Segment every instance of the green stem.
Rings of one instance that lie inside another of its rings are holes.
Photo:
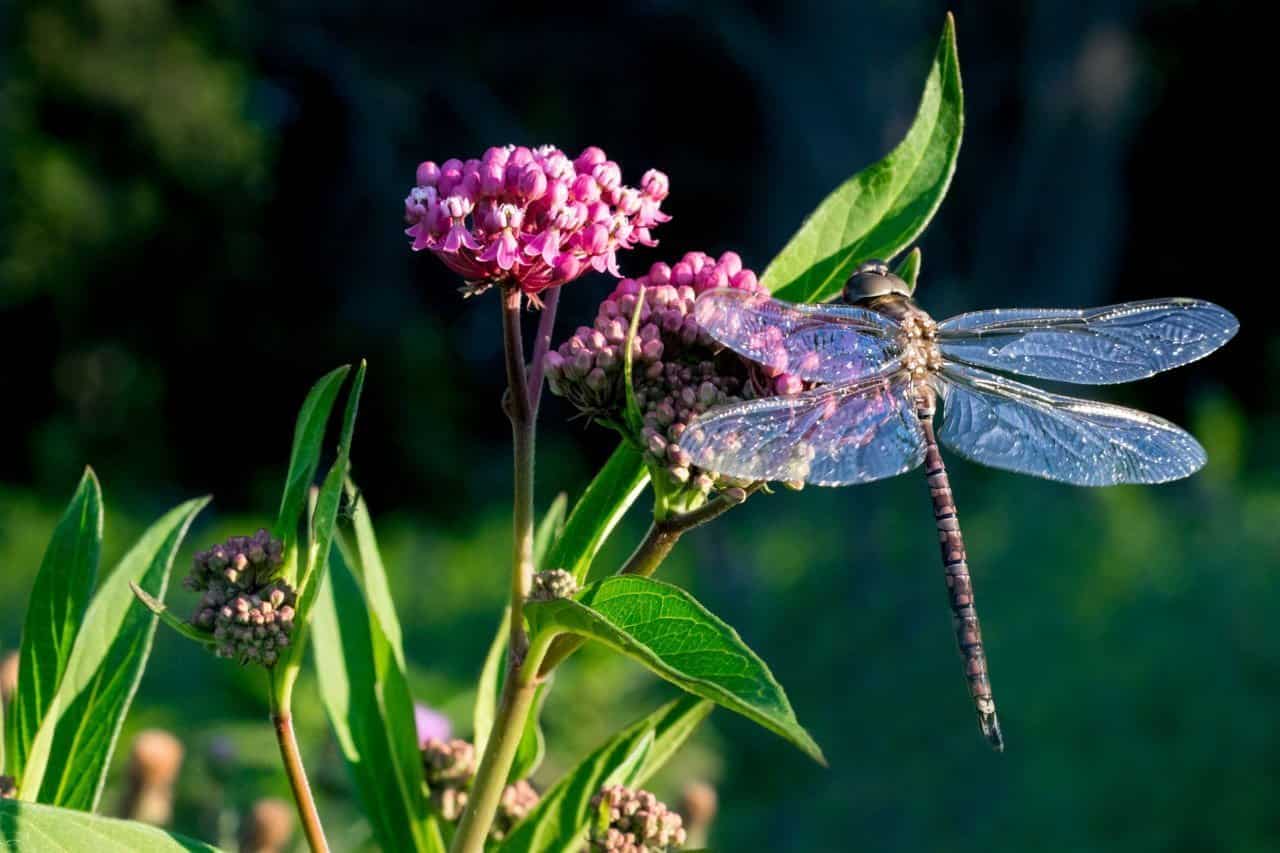
[[[312,853],[328,853],[329,849],[303,764],[294,729],[291,712],[287,701],[283,704],[277,703],[274,683],[270,692],[271,700],[271,717],[284,766],[297,807],[304,834]]]
[[[451,846],[452,853],[482,853],[537,689],[537,670],[548,643],[540,643],[530,656],[529,641],[524,625],[523,607],[532,583],[534,514],[533,509],[535,420],[538,400],[530,396],[529,374],[526,370],[520,316],[522,296],[518,287],[507,285],[502,292],[502,313],[508,390],[504,397],[504,407],[512,425],[514,482],[512,567],[511,572],[508,668],[494,722],[470,793],[469,801]],[[539,375],[538,392],[542,389]]]
[[[522,660],[528,645],[523,619],[523,604],[529,593],[532,580],[534,521],[533,503],[535,426],[534,413],[536,406],[530,399],[528,379],[524,359],[521,326],[521,291],[515,286],[504,288],[502,310],[508,391],[504,398],[505,407],[512,426],[514,482],[513,509],[513,542],[511,583],[510,660],[514,668]]]
[[[549,636],[538,639],[528,651],[523,666],[507,674],[491,733],[471,788],[468,803],[453,839],[450,853],[483,853],[485,840],[491,827],[540,682],[536,672],[553,639]]]

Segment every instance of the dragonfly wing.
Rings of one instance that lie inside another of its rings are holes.
[[[1053,394],[982,370],[949,364],[942,370],[943,421],[939,436],[942,442],[969,459],[989,466],[1078,485],[1100,486],[1124,483],[1160,483],[1187,477],[1206,464],[1206,452],[1192,436],[1175,425],[1156,416],[1128,408]]]
[[[812,382],[841,383],[857,380],[878,372],[902,351],[897,341],[898,325],[890,319],[873,311],[839,304],[798,305],[772,299],[766,294],[723,288],[704,292],[696,302],[695,319],[713,338],[749,359]]]
[[[831,486],[867,482],[893,476],[920,465],[924,455],[923,435],[915,410],[910,379],[899,373],[840,386],[822,387],[799,395],[759,399],[714,409],[690,423],[679,444],[701,468],[741,479],[765,481],[798,481]]]
[[[1158,299],[1084,310],[1062,309],[1001,309],[961,314],[939,324],[940,349],[945,356],[968,364],[1051,380],[1085,384],[1110,384],[1140,379],[1202,358],[1226,343],[1240,328],[1233,314],[1212,303],[1190,299]]]

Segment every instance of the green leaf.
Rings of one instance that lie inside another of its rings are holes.
[[[296,423],[290,461],[274,533],[284,542],[286,557],[292,557],[296,564],[296,548],[298,540],[298,527],[306,505],[307,493],[315,478],[329,416],[350,367],[345,365],[323,376],[310,390],[300,410]],[[287,579],[296,583],[296,575],[290,569]]]
[[[539,571],[554,567],[546,566],[545,561],[552,544],[562,533],[564,529],[567,510],[567,494],[562,492],[555,498],[540,522],[535,533],[533,549],[534,559],[534,564]]]
[[[615,451],[578,500],[568,518],[564,531],[551,548],[546,561],[547,568],[561,568],[573,573],[580,583],[584,581],[596,554],[613,529],[643,490],[649,476],[639,449],[624,441]]]
[[[540,715],[547,696],[550,692],[553,676],[550,676],[538,686],[522,732],[508,777],[508,784],[530,776],[539,768],[545,756],[546,750],[545,736],[540,723]]]
[[[63,678],[96,581],[102,540],[103,508],[100,486],[92,470],[87,467],[73,496],[56,527],[45,553],[29,599],[19,655],[18,681],[11,711],[6,720],[7,757],[10,775],[21,776],[34,739]]]
[[[164,597],[174,559],[192,521],[210,499],[202,498],[185,502],[155,522],[108,575],[90,603],[61,682],[35,739],[20,783],[19,798],[91,812],[97,805],[115,744],[149,656],[157,620],[154,614],[133,599],[132,582],[156,599]]]
[[[0,800],[0,848],[26,853],[67,853],[71,851],[93,851],[99,853],[218,853],[217,848],[143,823],[99,817],[79,811],[11,800]]]
[[[821,750],[799,723],[782,688],[774,679],[766,664],[746,646],[736,632],[678,587],[643,577],[614,576],[590,585],[575,599],[528,603],[525,610],[534,633],[567,631],[598,641],[644,664],[658,675],[692,693],[711,700],[750,719],[785,738],[820,763],[825,763]]]
[[[909,291],[913,293],[916,287],[922,261],[922,254],[919,247],[915,247],[903,257],[894,270],[895,274],[909,286]]]
[[[432,850],[427,823],[427,808],[411,698],[400,659],[368,597],[340,552],[330,559],[329,569],[318,581],[319,594],[312,612],[315,664],[321,698],[364,813],[382,850]]]
[[[848,179],[816,208],[766,270],[760,282],[778,298],[794,302],[816,302],[835,296],[858,264],[872,258],[890,259],[913,242],[929,223],[946,193],[955,168],[963,131],[963,97],[952,16],[948,15],[914,122],[901,142],[889,155]]]
[[[296,626],[292,643],[277,666],[281,674],[276,680],[277,700],[284,704],[287,700],[299,670],[309,631],[309,613],[314,603],[330,557],[341,502],[350,467],[350,453],[356,417],[367,365],[362,361],[357,371],[348,395],[342,430],[335,460],[330,468],[320,489],[310,524],[308,551],[298,585]]]
[[[637,787],[642,786],[658,772],[679,750],[715,707],[713,702],[692,696],[686,696],[665,706],[660,711],[654,726],[655,736],[653,745],[647,754],[643,763],[628,784]]]
[[[549,851],[575,851],[591,821],[590,800],[601,787],[610,784],[642,785],[679,748],[713,708],[710,702],[687,696],[667,704],[620,732],[589,755],[543,795],[539,803],[511,833],[499,850],[515,853],[545,853]]]
[[[131,581],[130,588],[136,598],[165,624],[181,635],[206,647],[214,647],[210,634],[199,630],[189,623],[177,617],[169,610],[165,604],[149,594],[135,583]]]
[[[352,508],[350,519],[357,550],[354,554],[348,553],[346,540],[340,538],[339,543],[349,564],[357,567],[373,614],[378,618],[399,667],[402,671],[406,670],[403,648],[402,634],[373,525],[366,502],[353,482],[348,478],[346,482],[346,492]]]
[[[486,656],[478,682],[473,712],[473,740],[476,751],[476,759],[478,763],[483,756],[496,714],[496,710],[502,682],[505,665],[510,615],[510,609],[508,606],[504,611],[501,621]]]

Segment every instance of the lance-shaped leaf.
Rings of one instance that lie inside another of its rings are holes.
[[[487,652],[478,682],[473,712],[473,741],[475,746],[477,763],[482,759],[496,714],[505,665],[510,615],[510,608],[506,607],[498,628]]]
[[[585,580],[595,556],[614,528],[643,490],[650,477],[639,450],[627,442],[622,442],[587,488],[572,510],[562,533],[552,546],[545,562],[546,568],[561,568],[573,574],[580,584]]]
[[[71,851],[93,851],[97,853],[219,853],[213,846],[142,823],[100,817],[79,811],[12,800],[0,800],[0,844],[4,849],[29,853],[67,853]]]
[[[342,429],[336,456],[318,493],[314,510],[311,515],[308,547],[298,581],[298,605],[293,640],[276,666],[281,672],[274,680],[273,689],[277,691],[277,700],[285,706],[299,670],[308,637],[311,608],[316,600],[332,549],[339,510],[350,467],[350,455],[355,423],[367,365],[363,361],[356,372],[347,398]]]
[[[602,787],[613,784],[642,785],[682,745],[711,710],[711,703],[691,697],[685,697],[667,704],[623,730],[591,753],[543,795],[537,806],[515,827],[499,849],[505,853],[571,853],[580,849],[583,835],[591,822],[590,800]]]
[[[350,369],[345,365],[330,372],[315,383],[304,401],[297,418],[289,465],[274,534],[283,542],[287,565],[285,569],[286,580],[296,584],[298,529],[306,504],[307,494],[315,478],[329,417],[343,382]]]
[[[208,497],[185,502],[156,521],[108,575],[90,603],[61,682],[34,741],[20,783],[20,799],[89,811],[96,808],[118,735],[143,672],[155,634],[156,616],[136,600],[130,584],[135,584],[155,599],[164,598],[174,558],[194,518],[208,502]]]
[[[836,295],[858,264],[872,258],[889,259],[907,247],[923,231],[941,203],[955,169],[963,131],[963,97],[952,16],[948,15],[915,118],[904,139],[889,155],[848,179],[817,207],[765,271],[760,282],[778,298],[794,302],[817,302]]]
[[[908,285],[910,292],[915,292],[922,262],[922,254],[919,247],[915,247],[902,258],[892,271]]]
[[[540,522],[535,532],[533,549],[534,563],[539,571],[557,567],[546,565],[546,559],[552,545],[562,534],[564,529],[567,511],[567,494],[561,491],[553,501]]]
[[[422,767],[415,725],[413,705],[403,668],[403,654],[389,634],[369,595],[370,577],[380,572],[381,561],[362,560],[366,583],[362,586],[343,557],[351,551],[343,548],[331,558],[329,568],[319,582],[320,591],[311,614],[316,668],[321,697],[359,800],[382,850],[433,850],[428,826]]]
[[[216,644],[208,632],[201,631],[191,624],[179,618],[170,611],[165,604],[149,594],[134,582],[130,582],[130,588],[136,598],[167,626],[182,636],[212,650]]]
[[[678,587],[643,577],[614,576],[588,586],[577,598],[528,603],[525,610],[534,632],[571,632],[600,642],[636,660],[678,686],[743,715],[783,737],[819,762],[826,763],[818,746],[797,721],[786,695],[763,661],[749,649],[736,632]]]
[[[45,553],[30,596],[20,645],[17,688],[11,711],[6,720],[7,759],[10,775],[21,777],[33,741],[62,680],[96,582],[102,540],[103,510],[100,486],[92,470],[86,469],[73,497],[56,527]]]

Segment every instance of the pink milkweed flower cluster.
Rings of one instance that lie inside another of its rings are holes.
[[[513,282],[536,303],[539,292],[571,282],[589,269],[620,275],[616,253],[638,245],[655,246],[651,229],[671,218],[659,208],[670,190],[667,175],[652,169],[643,175],[639,189],[623,185],[621,169],[599,147],[588,147],[572,160],[558,148],[549,145],[536,148],[510,146],[489,148],[480,159],[423,162],[417,169],[416,184],[405,200],[406,231],[414,251],[429,250],[468,282],[473,293],[498,282]]]
[[[787,375],[765,370],[719,345],[698,323],[694,311],[697,295],[714,288],[731,288],[765,294],[754,272],[744,267],[738,254],[728,251],[717,259],[692,251],[675,264],[655,263],[644,277],[623,279],[599,307],[593,327],[581,327],[546,358],[547,378],[552,392],[569,400],[582,414],[625,432],[624,360],[630,324],[643,286],[644,292],[636,334],[631,340],[633,388],[643,421],[640,434],[631,437],[643,447],[649,466],[665,470],[673,484],[690,487],[705,495],[716,487],[742,484],[716,480],[711,473],[699,470],[679,444],[687,425],[698,415],[715,406],[755,397],[803,391],[803,385]]]

